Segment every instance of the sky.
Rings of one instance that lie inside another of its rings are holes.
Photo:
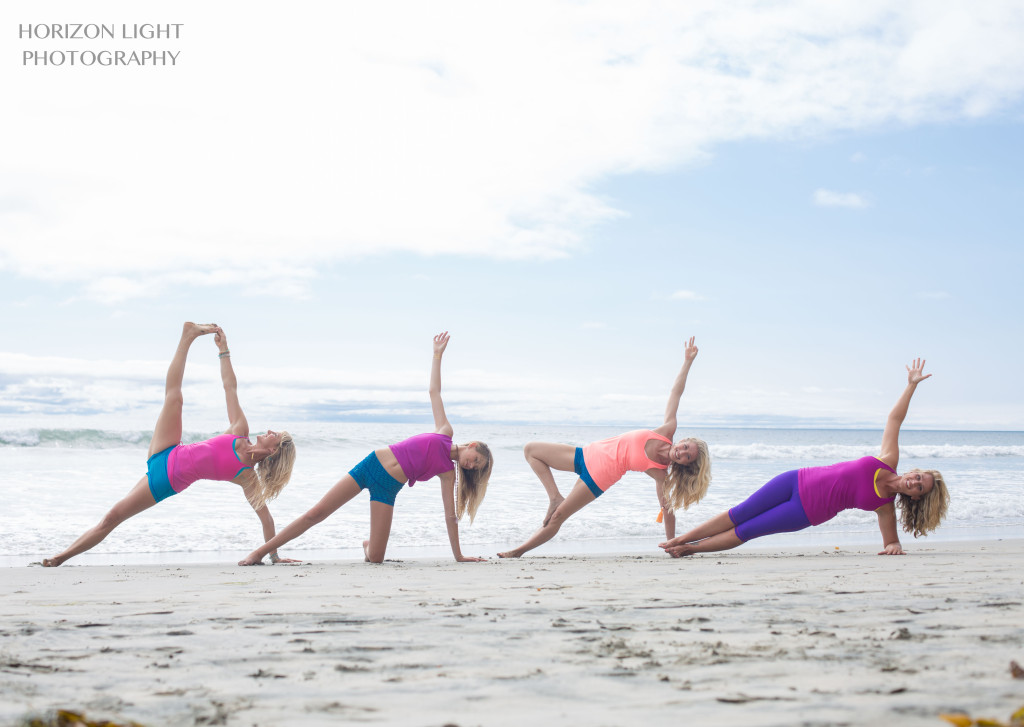
[[[453,2],[107,2],[13,2],[0,4],[0,312],[0,422],[9,427],[94,419],[143,426],[157,416],[166,366],[184,320],[218,322],[227,332],[243,404],[255,429],[308,420],[430,420],[426,392],[432,334],[446,329],[453,336],[444,363],[444,396],[452,420],[657,426],[691,334],[700,348],[680,410],[680,425],[880,427],[906,382],[905,364],[921,356],[934,376],[920,386],[905,427],[928,429],[1024,429],[1024,384],[1020,378],[1024,200],[1024,9],[1019,2]],[[200,339],[188,361],[185,416],[216,418],[222,405],[213,343]],[[25,38],[24,25],[79,24],[177,24],[180,37],[148,39]],[[67,51],[175,51],[174,66],[40,65],[24,56]]]

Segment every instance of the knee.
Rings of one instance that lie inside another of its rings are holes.
[[[563,523],[567,520],[570,514],[560,504],[552,514],[548,522],[548,525],[555,528],[556,530],[560,528]]]
[[[536,452],[537,448],[540,443],[536,442],[528,442],[524,447],[523,451],[525,459],[529,460],[536,458]]]
[[[303,521],[306,523],[307,527],[318,524],[325,520],[328,514],[323,508],[315,507],[305,513],[302,517]]]
[[[108,531],[113,529],[127,519],[127,516],[116,508],[113,508],[103,516],[99,524],[99,529]]]

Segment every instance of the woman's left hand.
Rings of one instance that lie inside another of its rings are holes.
[[[215,332],[214,340],[220,351],[224,351],[228,350],[228,345],[226,339],[226,335],[223,330],[223,329],[218,326]]]
[[[878,553],[878,555],[904,555],[905,553],[902,548],[900,542],[894,542],[886,545],[884,550]]]
[[[463,556],[459,558],[458,557],[457,562],[482,562],[487,560],[488,558]]]
[[[284,558],[279,558],[271,563],[275,565],[280,564],[289,564],[299,563],[304,562],[298,559]]]

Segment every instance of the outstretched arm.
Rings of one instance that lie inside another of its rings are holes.
[[[666,470],[648,470],[647,473],[656,481],[656,491],[661,511],[661,517],[665,526],[666,540],[672,540],[675,536],[676,519],[674,511],[670,507],[667,502],[664,495],[664,488],[666,477]]]
[[[459,539],[458,524],[454,499],[455,479],[454,471],[440,474],[441,486],[441,492],[448,535],[454,557],[457,562],[480,562],[487,559],[476,557],[467,557],[462,554]]]
[[[241,436],[248,436],[249,430],[247,422],[238,400],[237,391],[237,380],[231,363],[230,352],[226,339],[226,335],[222,329],[218,327],[214,339],[218,347],[222,381],[225,391],[229,428],[224,432]]]
[[[880,555],[900,555],[904,554],[899,539],[894,503],[888,503],[877,510],[878,523],[882,536],[884,550],[878,553]]]
[[[453,430],[446,416],[441,395],[441,360],[449,340],[448,332],[444,332],[435,336],[433,340],[433,356],[429,388],[429,393],[435,424],[435,432],[451,437]]]
[[[270,512],[268,507],[265,505],[257,509],[254,508],[255,513],[260,521],[265,542],[268,542],[274,538],[276,534],[275,522]],[[292,559],[280,558],[276,549],[269,552],[270,559],[272,563],[297,563],[302,561]],[[249,502],[255,494],[255,488],[252,484],[242,487]]]
[[[922,373],[925,363],[923,359],[918,358],[906,367],[908,372],[908,384],[889,414],[883,434],[882,441],[880,459],[892,468],[896,468],[899,458],[899,434],[901,426],[908,412],[910,402],[918,384],[932,375]]]
[[[698,348],[694,343],[695,337],[691,337],[685,348],[684,363],[672,386],[667,402],[663,424],[654,431],[670,439],[674,437],[677,426],[677,413],[681,397],[684,391],[688,373],[692,364],[698,353]]]

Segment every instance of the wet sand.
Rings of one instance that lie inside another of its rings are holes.
[[[458,564],[444,559],[406,559],[375,565],[346,561],[254,568],[208,564],[0,569],[4,585],[0,600],[0,724],[61,706],[83,712],[92,719],[134,720],[145,725],[312,725],[351,722],[396,725],[522,725],[533,719],[545,725],[812,724],[942,725],[938,713],[956,711],[1003,719],[1024,703],[1024,681],[1011,678],[1009,661],[1024,662],[1024,540],[905,544],[907,557],[879,557],[868,547],[751,549],[679,560],[653,555],[527,557],[521,560]]]

